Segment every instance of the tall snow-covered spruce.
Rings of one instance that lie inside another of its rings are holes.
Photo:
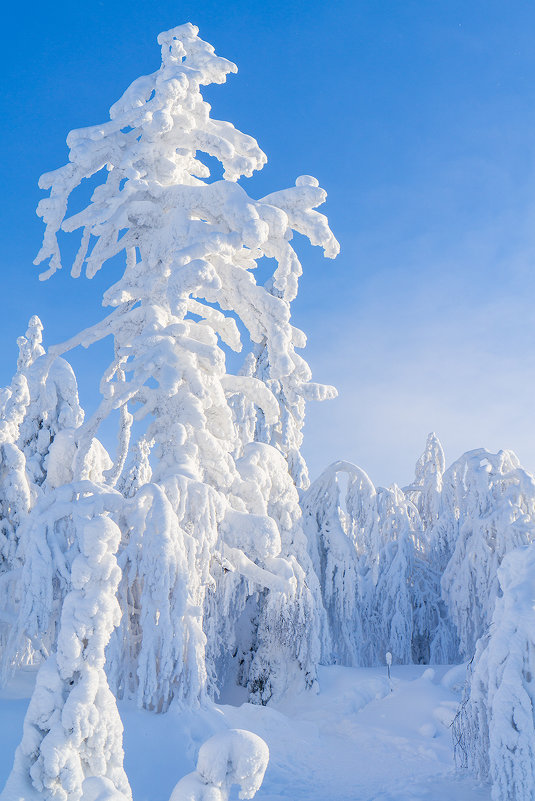
[[[49,262],[41,278],[48,279],[62,266],[58,233],[81,230],[81,244],[70,273],[91,278],[111,259],[124,257],[123,275],[104,293],[103,304],[112,308],[107,317],[41,356],[43,385],[69,350],[112,336],[114,354],[100,382],[102,399],[92,416],[76,422],[62,450],[64,469],[42,492],[25,525],[24,601],[13,629],[13,643],[29,638],[51,655],[42,664],[10,781],[63,801],[77,801],[85,791],[130,794],[122,768],[121,729],[113,694],[132,697],[143,707],[164,712],[172,701],[193,707],[215,695],[229,676],[248,687],[251,699],[265,703],[291,686],[314,686],[320,653],[321,599],[302,529],[294,466],[307,473],[298,452],[305,399],[332,397],[334,390],[312,383],[309,368],[295,350],[305,346],[305,335],[290,323],[290,301],[295,297],[301,266],[290,241],[296,230],[334,259],[339,249],[324,216],[315,210],[327,197],[314,177],[300,176],[293,187],[254,201],[237,182],[265,165],[266,158],[253,138],[212,117],[200,86],[224,82],[236,65],[216,55],[191,23],[160,34],[162,64],[155,73],[137,79],[110,109],[110,121],[68,134],[69,163],[39,180],[51,193],[37,208],[47,227],[36,263]],[[103,420],[119,411],[118,447],[115,456],[95,475],[96,435]],[[243,349],[238,319],[249,347],[263,353],[268,369],[227,373],[226,351]],[[98,181],[89,203],[71,215],[71,193],[87,178]],[[265,287],[256,283],[254,270],[262,257],[274,258],[275,270]],[[220,162],[224,178],[210,180],[209,159]],[[252,424],[246,427],[235,410],[247,408]],[[259,436],[260,425],[270,426],[277,436]],[[54,594],[46,589],[47,578],[53,581]]]

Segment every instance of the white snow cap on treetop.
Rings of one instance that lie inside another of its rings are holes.
[[[225,83],[227,73],[237,73],[238,69],[234,63],[224,58],[215,56],[214,46],[198,38],[199,28],[191,23],[186,23],[172,29],[160,33],[156,39],[162,48],[162,63],[166,64],[175,63],[180,64],[186,57],[188,52],[184,46],[184,42],[189,45],[189,52],[193,52],[195,46],[195,56],[199,64],[209,64],[211,69],[210,79],[207,83]],[[200,83],[206,83],[201,79]]]

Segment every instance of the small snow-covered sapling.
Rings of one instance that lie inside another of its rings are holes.
[[[248,731],[237,729],[231,729],[214,735],[201,746],[197,761],[197,769],[180,780],[173,790],[169,801],[227,801],[233,784],[240,788],[239,799],[252,799],[261,786],[269,759],[269,750],[267,744],[258,736]]]

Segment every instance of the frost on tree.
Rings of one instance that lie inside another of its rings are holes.
[[[441,596],[441,578],[445,563],[437,528],[441,511],[443,480],[445,468],[444,452],[436,434],[430,433],[427,438],[425,450],[416,463],[414,483],[404,489],[410,511],[412,504],[417,509],[420,521],[416,526],[419,531],[415,544],[412,585],[414,623],[412,657],[415,663],[448,664],[458,660],[458,644],[455,631]],[[448,558],[452,551],[447,548]]]
[[[304,517],[315,569],[319,577],[328,624],[328,637],[335,662],[351,666],[383,664],[385,651],[390,651],[397,662],[410,663],[413,628],[412,589],[415,540],[418,529],[410,518],[405,497],[399,488],[376,490],[368,476],[359,468],[347,462],[335,462],[309,489],[303,499]]]
[[[356,666],[383,665],[385,652],[390,652],[396,662],[446,663],[451,655],[456,654],[454,633],[439,596],[439,575],[433,567],[418,509],[397,486],[376,489],[364,471],[348,462],[336,462],[313,484],[303,497],[304,521],[315,571],[320,580],[323,602],[327,617],[327,635],[323,639],[323,659]]]
[[[413,485],[403,489],[405,494],[418,510],[424,531],[429,531],[438,519],[442,486],[442,479],[445,469],[445,458],[441,444],[436,434],[433,432],[428,435],[424,452],[417,461]]]
[[[378,646],[379,642],[374,635],[375,629],[383,639],[382,649],[390,650],[395,661],[402,663],[447,664],[457,657],[457,644],[454,630],[440,597],[440,577],[433,563],[433,558],[418,510],[397,486],[386,489],[380,488],[377,492],[377,503],[382,545],[378,553],[377,580],[371,593],[373,614],[369,618],[372,622],[369,636]],[[372,664],[380,664],[381,651],[377,649]]]
[[[114,309],[104,320],[50,352],[57,357],[79,344],[87,345],[112,334],[115,355],[101,381],[102,402],[77,433],[74,479],[87,479],[90,449],[101,422],[114,410],[120,410],[119,446],[114,463],[103,476],[130,496],[121,519],[123,538],[119,558],[123,573],[119,593],[124,618],[109,647],[110,679],[116,692],[134,695],[145,707],[165,710],[173,697],[193,704],[217,689],[217,678],[206,661],[207,636],[214,636],[205,620],[204,608],[220,601],[206,596],[228,590],[217,586],[213,576],[223,571],[237,574],[247,597],[276,593],[295,634],[309,640],[301,623],[313,596],[303,582],[308,570],[295,551],[285,556],[282,533],[269,511],[257,512],[236,463],[244,447],[231,405],[238,398],[261,410],[267,425],[278,427],[282,412],[269,382],[292,388],[292,400],[319,392],[294,349],[304,346],[304,336],[290,324],[290,300],[294,295],[300,266],[289,243],[296,230],[333,257],[339,250],[324,217],[314,209],[326,199],[315,178],[301,177],[294,187],[254,201],[236,181],[262,167],[267,159],[253,138],[210,116],[210,108],[201,95],[200,86],[222,82],[237,68],[197,36],[198,29],[188,24],[159,35],[163,62],[155,73],[137,79],[111,109],[109,122],[69,133],[69,164],[41,178],[40,186],[51,193],[37,209],[47,226],[37,262],[50,261],[41,278],[49,278],[62,264],[57,232],[81,230],[81,245],[71,271],[93,277],[109,259],[123,253],[126,267],[120,279],[104,293],[104,304]],[[241,321],[251,341],[266,351],[270,376],[228,375],[224,349],[240,350],[242,346],[234,315]],[[88,206],[66,218],[69,195],[85,178],[101,177]],[[272,286],[257,286],[253,270],[264,255],[277,261]],[[205,156],[217,159],[223,168],[223,180],[211,180]],[[309,666],[308,645],[298,641],[293,647],[297,660]],[[273,609],[274,595],[263,606]],[[310,683],[304,669],[301,683]]]
[[[314,686],[316,682],[316,667],[321,657],[322,600],[318,580],[307,550],[297,489],[290,476],[283,456],[274,447],[261,443],[249,443],[236,464],[242,480],[238,493],[252,513],[275,520],[280,536],[279,564],[285,568],[282,574],[291,585],[291,593],[283,585],[269,587],[248,596],[243,587],[243,580],[233,572],[221,570],[217,584],[219,590],[213,594],[213,605],[207,616],[209,643],[219,643],[219,653],[215,654],[215,661],[219,661],[224,674],[228,675],[233,668],[228,662],[228,644],[231,642],[238,682],[248,687],[251,700],[264,704],[271,699],[277,700],[288,690]],[[225,621],[233,618],[238,609],[243,610],[237,628],[235,622],[225,635],[227,658],[221,652],[221,631],[227,628]]]
[[[375,507],[375,488],[364,472],[350,463],[336,461],[313,483],[303,497],[303,517],[314,568],[320,583],[326,619],[322,641],[324,661],[332,661],[354,667],[366,663],[362,618],[363,588],[357,545],[348,526],[344,508],[347,504],[348,488],[352,483],[357,482],[366,500],[361,502],[362,540],[369,542],[374,523]]]
[[[26,472],[26,463],[24,454],[18,446],[21,425],[24,419],[30,399],[27,378],[19,367],[9,387],[2,390],[0,397],[0,521],[0,575],[13,570],[18,539],[17,532],[18,528],[31,506],[31,488]]]
[[[37,316],[32,316],[25,337],[20,337],[18,341],[20,351],[18,369],[26,376],[29,390],[29,403],[19,431],[19,446],[25,455],[28,474],[35,485],[41,486],[47,477],[49,467],[48,462],[53,460],[51,453],[57,436],[64,438],[64,442],[72,442],[74,430],[82,424],[84,415],[79,403],[77,382],[71,367],[63,358],[48,359],[41,344],[43,326]],[[72,461],[74,454],[74,444],[69,447],[70,459],[66,458],[65,445],[61,447],[61,458],[56,460],[67,464]],[[62,483],[60,479],[56,479],[54,483]]]
[[[244,362],[241,373],[260,379],[267,384],[279,403],[280,415],[275,424],[270,424],[261,408],[243,399],[235,400],[235,414],[242,438],[246,442],[250,436],[258,441],[274,445],[286,458],[291,475],[297,488],[303,491],[309,487],[308,469],[300,451],[303,438],[302,429],[304,424],[307,399],[321,401],[334,398],[337,393],[334,387],[311,382],[311,372],[307,363],[294,349],[305,346],[306,338],[303,332],[293,328],[293,340],[289,350],[294,367],[290,375],[277,377],[272,369],[270,361],[270,350],[267,340],[257,345]],[[333,257],[338,253],[338,244],[328,229],[326,218],[307,209],[296,207],[295,200],[287,190],[267,197],[270,202],[276,200],[294,222],[295,229],[307,234],[311,240],[323,244],[326,255]],[[278,263],[288,261],[291,266],[287,273],[281,275],[280,265],[266,285],[270,292],[290,303],[297,296],[298,282],[302,269],[295,251],[286,241],[282,247],[284,252],[277,257]],[[304,186],[318,186],[318,181],[308,176],[301,176],[296,184]]]
[[[535,784],[535,694],[533,677],[535,672],[535,544],[506,553],[498,570],[498,576],[503,596],[498,598],[489,632],[478,641],[469,684],[469,695],[457,721],[460,735],[457,750],[457,758],[480,778],[492,782],[492,801],[533,801]]]
[[[114,697],[109,689],[105,671],[105,649],[112,631],[119,621],[121,613],[115,596],[120,577],[115,555],[121,538],[120,530],[104,510],[120,502],[120,497],[105,492],[97,485],[86,482],[63,487],[46,509],[41,509],[41,526],[35,526],[28,535],[27,558],[24,568],[29,585],[34,589],[25,596],[25,604],[41,604],[40,612],[45,615],[50,612],[50,595],[52,589],[47,579],[52,572],[51,564],[61,558],[66,569],[64,579],[68,585],[61,609],[55,648],[38,672],[36,684],[26,715],[22,740],[16,752],[14,766],[5,789],[6,796],[29,797],[36,796],[57,801],[78,801],[85,794],[86,782],[97,784],[116,797],[131,798],[130,787],[123,769],[122,728]],[[69,542],[58,536],[54,521],[61,512],[68,515]]]
[[[377,505],[382,544],[377,556],[377,580],[369,591],[371,596],[370,613],[368,617],[369,628],[366,635],[373,642],[376,653],[372,660],[374,664],[382,664],[384,652],[390,652],[394,661],[401,664],[412,663],[412,644],[414,624],[411,591],[414,567],[415,536],[418,530],[413,529],[405,497],[400,488],[395,485],[388,489],[380,488],[377,494]]]
[[[17,617],[21,596],[20,579],[25,547],[22,537],[29,512],[52,482],[51,477],[58,465],[65,471],[73,456],[63,451],[60,459],[54,459],[52,449],[62,437],[72,440],[72,433],[84,417],[78,401],[77,385],[70,365],[62,359],[55,360],[51,368],[48,364],[42,344],[42,324],[36,315],[30,319],[26,335],[18,338],[19,354],[16,373],[9,387],[3,390],[0,402],[0,575],[0,644],[3,650]],[[31,659],[32,648],[23,650],[16,661]],[[4,663],[8,656],[3,652]]]
[[[459,662],[459,647],[456,632],[441,596],[441,575],[432,561],[432,553],[417,545],[414,552],[413,571],[411,586],[413,618],[412,661],[416,663],[445,665]]]
[[[29,401],[29,392],[26,377],[19,369],[14,376],[10,386],[2,390],[0,397],[0,654],[3,654],[10,631],[16,617],[16,611],[18,596],[18,582],[20,573],[17,554],[20,526],[30,509],[32,501],[32,490],[31,483],[28,479],[24,454],[18,446],[20,427],[25,415]]]
[[[498,568],[505,554],[514,549],[532,542],[535,536],[535,479],[523,469],[512,451],[501,451],[495,455],[481,448],[465,454],[446,471],[441,509],[436,531],[442,542],[454,542],[453,552],[442,578],[442,593],[450,616],[456,627],[460,642],[461,655],[469,659],[473,654],[477,640],[485,633],[490,623],[499,589]]]
[[[347,462],[335,462],[309,489],[303,499],[304,518],[315,570],[319,578],[327,617],[328,631],[323,643],[329,643],[333,654],[324,653],[324,659],[330,656],[337,663],[353,666],[383,664],[385,651],[390,651],[397,662],[410,663],[413,626],[411,586],[413,574],[415,530],[408,513],[405,497],[399,488],[376,490],[368,476],[359,468]]]

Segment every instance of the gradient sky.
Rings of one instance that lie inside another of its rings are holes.
[[[159,67],[158,32],[189,20],[220,54],[237,62],[240,72],[225,84],[205,91],[216,116],[255,136],[270,159],[264,171],[244,184],[255,197],[293,184],[298,174],[314,174],[330,194],[325,210],[343,250],[336,262],[324,260],[316,248],[300,247],[304,271],[293,319],[309,336],[307,355],[316,379],[338,386],[338,400],[309,406],[304,451],[313,477],[336,458],[355,461],[379,484],[408,483],[428,431],[435,430],[443,441],[448,462],[472,447],[513,448],[528,469],[535,470],[534,396],[535,392],[535,5],[531,0],[333,1],[256,2],[80,0],[73,2],[11,4],[2,32],[2,197],[1,230],[4,304],[0,318],[0,383],[8,384],[16,365],[16,337],[24,332],[29,315],[38,313],[45,326],[45,345],[60,341],[101,317],[100,297],[111,281],[105,270],[93,281],[71,279],[67,271],[42,284],[32,262],[41,242],[42,224],[33,211],[42,194],[36,185],[39,175],[66,162],[68,130],[107,120],[109,107],[133,79]],[[104,349],[72,354],[84,406],[91,410]]]

